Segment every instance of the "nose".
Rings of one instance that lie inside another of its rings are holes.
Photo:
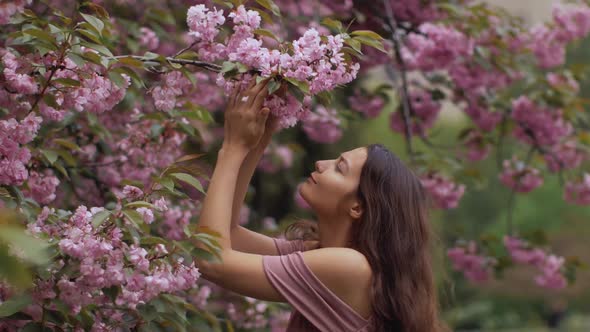
[[[322,169],[323,165],[322,167],[323,163],[323,161],[320,160],[315,162],[315,167],[317,171],[321,173],[323,168]]]

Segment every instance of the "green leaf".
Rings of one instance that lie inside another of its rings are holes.
[[[124,209],[122,212],[129,221],[135,226],[140,229],[144,229],[139,225],[145,224],[143,222],[143,218],[140,213],[135,210],[129,209]]]
[[[43,100],[46,104],[47,105],[56,109],[60,109],[60,105],[58,105],[54,95],[50,93],[45,93],[43,96]]]
[[[41,149],[40,151],[49,163],[51,165],[52,165],[56,162],[58,158],[58,154],[55,151],[47,149]]]
[[[153,124],[150,129],[150,134],[151,138],[155,138],[160,136],[165,128],[161,126],[162,125],[155,123],[157,124]]]
[[[274,2],[273,0],[256,0],[257,3],[266,9],[271,11],[275,16],[281,16],[280,9]]]
[[[49,245],[43,240],[35,238],[27,234],[24,229],[18,227],[3,225],[0,234],[0,241],[7,243],[21,251],[23,255],[23,259],[38,265],[48,264],[50,258],[47,251]]]
[[[119,72],[113,71],[109,71],[108,74],[109,77],[118,87],[123,88],[126,86],[127,86],[127,81]]]
[[[37,29],[27,29],[22,31],[24,33],[35,37],[39,39],[47,42],[52,45],[57,46],[57,44],[54,36],[45,31]]]
[[[381,41],[362,36],[358,36],[352,39],[358,41],[363,44],[370,46],[379,50],[385,53],[387,52],[384,47]]]
[[[195,128],[190,125],[183,122],[178,122],[178,124],[183,131],[187,134],[192,137],[195,136]]]
[[[82,13],[79,14],[89,23],[94,27],[97,32],[101,35],[105,25],[104,24],[100,19],[94,16]]]
[[[309,86],[307,82],[303,82],[292,78],[284,77],[283,79],[290,83],[306,94],[309,94]]]
[[[95,50],[100,53],[101,53],[110,57],[113,57],[113,55],[111,51],[106,47],[102,45],[92,43],[83,41],[80,44],[84,46]]]
[[[132,79],[133,83],[137,88],[144,89],[146,88],[145,84],[138,74],[132,69],[128,67],[119,67],[114,69],[113,70],[113,71],[126,74]]]
[[[95,43],[100,44],[102,43],[101,38],[93,28],[87,23],[82,23],[84,24],[80,24],[80,28],[77,29],[77,32],[91,41]],[[83,27],[88,27],[88,29],[84,29]]]
[[[25,293],[25,294],[16,295],[1,303],[0,306],[0,317],[6,317],[11,315],[23,309],[32,303],[32,299],[30,295]]]
[[[159,180],[159,182],[163,187],[167,189],[171,192],[174,192],[174,183],[172,179],[168,177],[164,177]]]
[[[361,48],[361,44],[358,40],[350,38],[350,39],[345,40],[346,45],[347,44],[353,49],[360,54],[362,54]]]
[[[138,68],[143,69],[143,62],[134,58],[130,56],[127,57],[119,58],[118,57],[117,61],[126,65]]]
[[[198,179],[197,179],[191,175],[186,173],[171,173],[170,176],[187,183],[191,185],[198,190],[203,193],[205,193],[205,192],[201,184]]]
[[[80,147],[75,143],[69,140],[57,138],[53,140],[56,143],[62,146],[71,150],[80,150]]]
[[[369,30],[357,30],[352,32],[351,31],[350,35],[355,36],[361,36],[376,40],[383,40],[384,38],[380,35],[373,31]]]
[[[157,209],[156,208],[153,204],[146,201],[136,201],[132,202],[125,204],[125,207],[130,208],[134,208],[145,207],[153,209]]]
[[[31,272],[23,262],[15,257],[8,254],[6,245],[0,245],[0,279],[4,279],[10,284],[18,288],[24,289],[32,287],[32,276]],[[2,310],[0,304],[0,313]]]
[[[340,21],[327,17],[329,18],[324,18],[321,22],[321,24],[334,29],[340,32],[341,30],[342,32],[342,24]]]
[[[265,36],[273,39],[279,42],[280,42],[279,38],[271,31],[266,29],[257,29],[253,31],[255,32],[254,33],[261,36]]]
[[[233,62],[228,61],[224,61],[226,62],[223,62],[222,67],[220,72],[223,74],[224,74],[236,69],[237,68],[237,64]]]
[[[92,218],[92,223],[95,228],[96,228],[100,225],[111,215],[111,211],[106,210],[96,213]]]
[[[102,66],[102,59],[100,55],[94,52],[90,51],[85,51],[84,53],[80,54],[81,57],[86,60],[97,65]]]
[[[77,161],[69,151],[61,149],[57,150],[56,151],[56,152],[65,162],[68,166],[75,166],[77,165]]]
[[[267,89],[268,87],[268,95],[270,95],[277,91],[280,88],[281,84],[276,81],[277,80],[271,79],[268,84]]]

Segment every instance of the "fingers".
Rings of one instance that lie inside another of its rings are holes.
[[[269,108],[265,108],[267,107],[261,109],[257,117],[257,122],[260,124],[258,125],[264,126],[266,122],[270,112]]]
[[[265,99],[268,95],[268,91],[267,86],[268,81],[266,81],[262,87],[258,92],[253,99],[251,107],[257,110],[258,109],[263,105]]]
[[[236,106],[237,100],[239,96],[239,83],[236,83],[233,88],[229,99],[228,107],[229,109],[233,109]]]

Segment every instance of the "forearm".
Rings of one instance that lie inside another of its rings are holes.
[[[219,233],[220,235],[219,243],[224,249],[231,248],[230,234],[232,213],[227,207],[233,204],[240,165],[242,164],[248,151],[241,149],[237,149],[230,146],[224,146],[219,152],[215,168],[212,175],[203,204],[199,221],[200,227],[207,227]]]
[[[236,186],[232,208],[231,228],[239,226],[240,211],[245,199],[249,184],[267,145],[269,140],[263,138],[257,148],[250,151],[240,167],[239,173]]]

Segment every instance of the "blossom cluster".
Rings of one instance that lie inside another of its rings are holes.
[[[364,115],[368,118],[375,118],[379,116],[383,110],[385,104],[385,100],[381,96],[377,95],[372,96],[366,95],[361,94],[359,90],[355,90],[354,94],[347,99],[351,108],[352,109]]]
[[[538,169],[528,166],[522,161],[518,160],[515,156],[510,160],[503,160],[503,170],[499,177],[500,180],[503,184],[517,192],[523,193],[527,193],[537,188],[543,184],[543,178],[540,171]]]
[[[565,61],[565,57],[566,45],[571,41],[582,38],[590,32],[590,8],[585,4],[570,4],[556,3],[553,7],[553,22],[550,24],[540,24],[531,29],[530,35],[524,37],[526,46],[531,48],[535,56],[540,67],[545,68],[550,68],[562,65]]]
[[[511,117],[518,125],[514,131],[514,135],[520,140],[531,145],[550,146],[557,144],[563,138],[571,134],[573,130],[572,124],[564,119],[560,111],[551,110],[538,107],[537,105],[526,96],[521,96],[512,102],[512,110]]]
[[[536,284],[543,287],[554,289],[559,289],[563,288],[567,285],[567,281],[563,274],[563,266],[565,262],[565,258],[554,255],[550,255],[540,248],[533,248],[530,244],[523,240],[512,236],[504,236],[504,244],[509,252],[511,257],[514,262],[535,266],[540,270],[541,274],[535,277]]]
[[[470,241],[467,245],[454,247],[447,250],[447,255],[452,262],[454,269],[462,272],[467,279],[473,282],[479,283],[487,281],[490,277],[492,271],[497,262],[494,258],[478,253],[478,246],[474,241]]]
[[[168,293],[193,288],[200,274],[194,262],[189,265],[184,264],[181,258],[171,265],[163,258],[169,253],[164,245],[158,243],[148,252],[144,247],[124,242],[122,230],[118,226],[110,227],[95,226],[92,222],[95,215],[106,210],[102,208],[89,208],[81,205],[66,222],[54,222],[49,220],[53,217],[53,210],[45,207],[34,223],[27,224],[30,231],[33,235],[47,234],[58,243],[59,249],[64,256],[79,262],[79,274],[68,275],[64,274],[59,280],[42,284],[43,288],[38,287],[35,292],[42,294],[51,294],[50,298],[58,297],[77,314],[85,305],[113,303],[101,289],[116,286],[122,288],[114,302],[118,305],[133,308],[137,305],[146,303],[161,293]],[[137,192],[131,188],[126,188],[126,192]],[[39,306],[38,302],[31,306]],[[59,289],[58,296],[55,291]]]
[[[260,27],[261,21],[260,14],[253,10],[246,10],[244,6],[239,6],[227,16],[233,21],[233,33],[221,42],[215,40],[218,34],[219,28],[226,21],[222,10],[211,10],[203,5],[197,5],[190,8],[187,14],[187,21],[191,34],[197,38],[196,43],[201,59],[208,61],[227,61],[238,62],[260,72],[261,76],[266,77],[278,75],[304,83],[309,87],[309,97],[330,89],[338,85],[346,84],[355,78],[359,68],[358,63],[348,64],[343,56],[344,38],[343,34],[326,36],[326,41],[322,41],[320,34],[316,29],[310,28],[299,39],[292,41],[292,52],[282,51],[265,47],[261,38],[253,33]],[[299,120],[305,117],[304,105],[290,94],[284,97],[270,96],[265,104],[274,115],[278,117],[280,126],[284,128],[292,126]],[[220,73],[217,81],[228,93],[234,87],[235,83],[227,79]]]
[[[42,122],[42,118],[37,116],[33,113],[29,113],[22,121],[18,122],[14,117],[7,120],[0,120],[0,185],[20,185],[30,176],[26,166],[31,158],[31,153],[29,149],[23,145],[32,141],[36,136],[40,128]]]
[[[293,150],[287,145],[269,145],[265,150],[263,155],[257,167],[259,169],[266,173],[275,173],[282,169],[287,169],[291,167],[293,163],[294,155]]]
[[[582,180],[578,182],[572,181],[568,182],[565,189],[564,196],[565,200],[574,204],[581,205],[590,205],[590,173],[584,173]]]
[[[335,109],[325,107],[321,105],[316,107],[315,112],[310,113],[307,117],[303,119],[303,130],[310,139],[316,142],[327,144],[336,142],[341,139],[343,133],[340,127],[341,122]]]
[[[423,186],[429,194],[433,201],[435,207],[442,209],[449,209],[457,207],[460,199],[463,195],[465,191],[465,185],[456,183],[440,174],[436,173],[430,173],[420,177],[421,182]]]
[[[434,100],[428,90],[413,90],[409,92],[409,101],[411,104],[411,113],[408,118],[412,134],[420,136],[425,134],[427,130],[431,128],[436,120],[441,109],[441,104]],[[401,133],[405,133],[405,125],[403,111],[401,108],[396,112],[392,113],[390,117],[390,126],[392,130]]]
[[[11,0],[13,1],[0,2],[0,24],[8,24],[12,16],[23,11],[25,6],[31,4],[32,0]]]
[[[452,27],[427,22],[419,26],[417,33],[410,33],[407,37],[406,43],[402,51],[402,56],[409,69],[415,69],[428,71],[445,69],[451,64],[462,58],[470,57],[473,53],[474,45],[474,41],[466,35]]]

